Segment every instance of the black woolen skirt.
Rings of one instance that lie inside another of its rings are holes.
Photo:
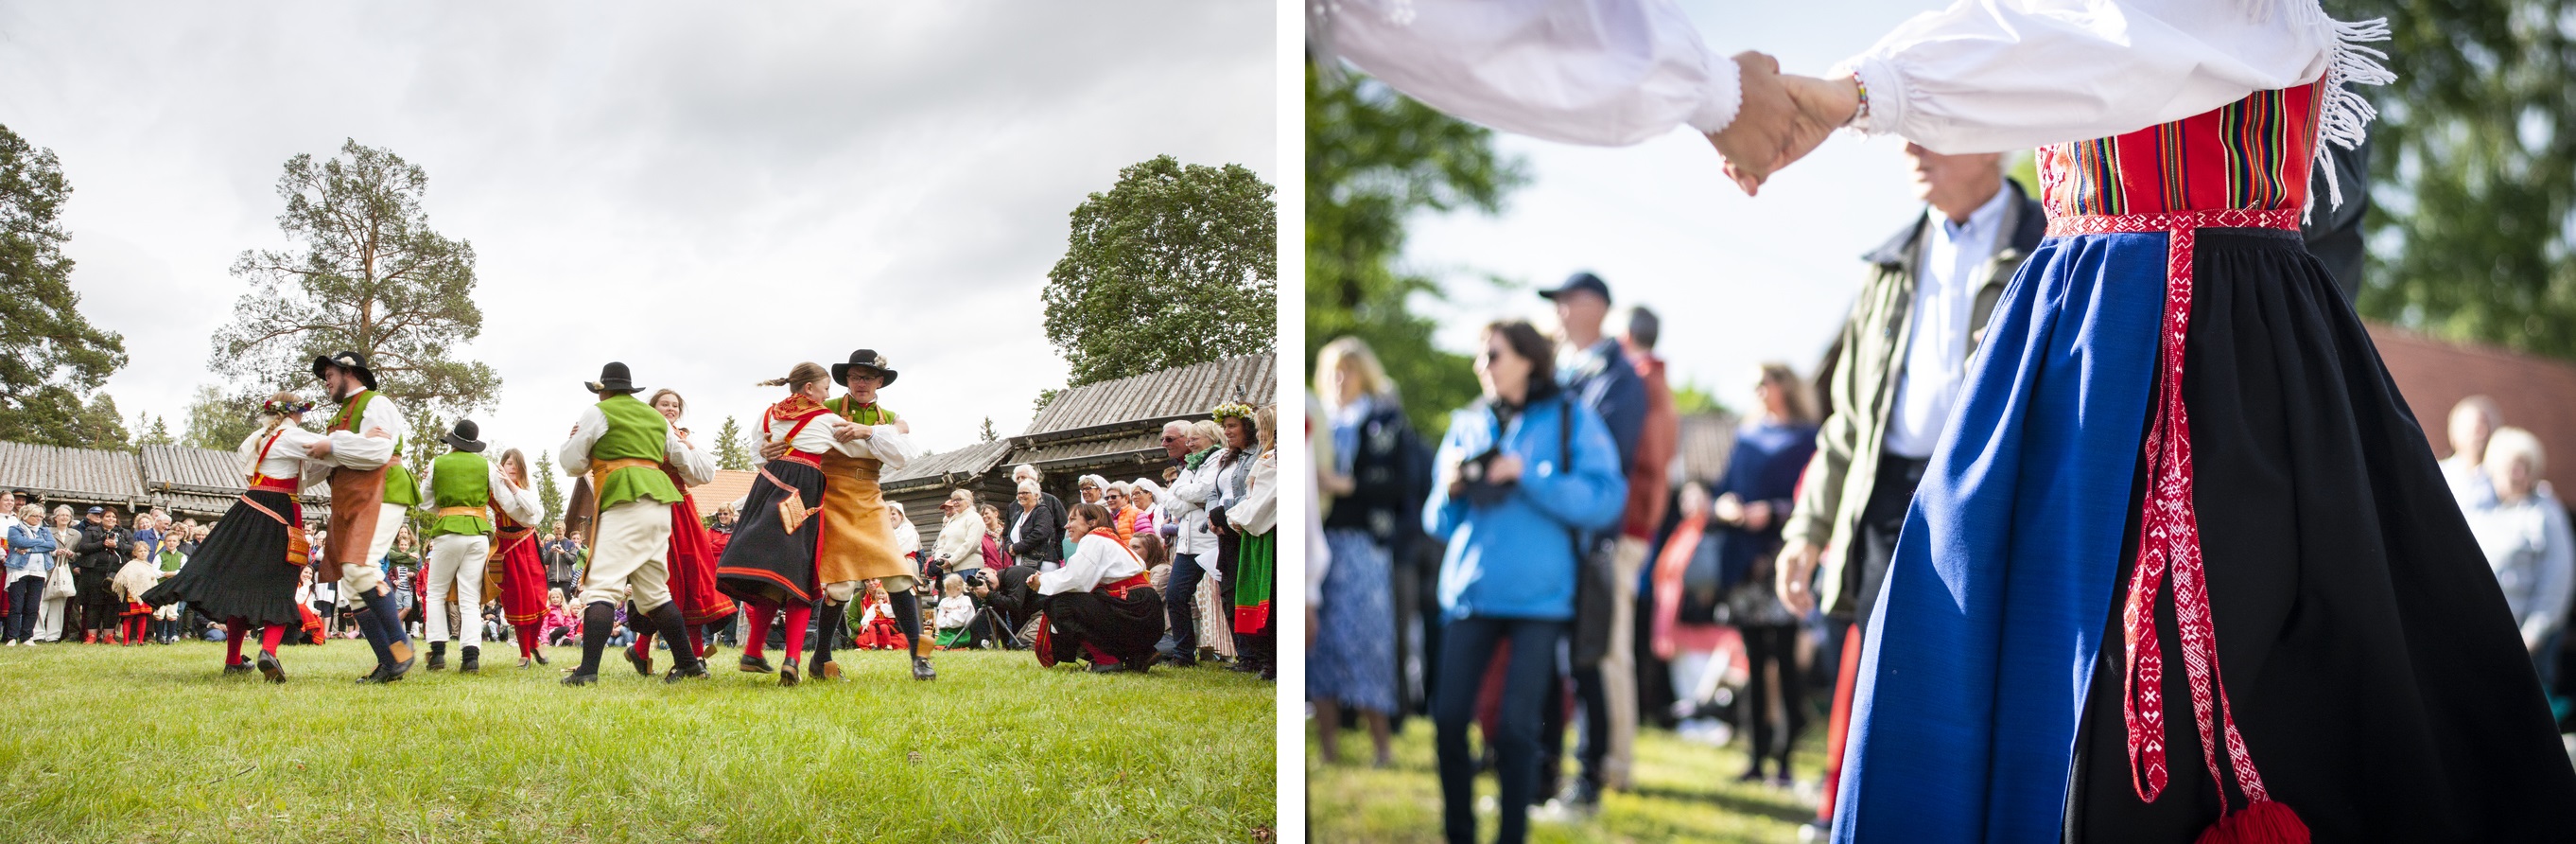
[[[825,479],[818,468],[788,460],[776,460],[765,463],[766,473],[793,487],[787,490],[765,476],[755,478],[732,538],[717,562],[717,590],[739,601],[812,602],[816,588],[816,556],[824,515],[820,509]],[[795,532],[788,531],[778,505],[794,494],[810,512]]]
[[[1164,631],[1164,605],[1158,591],[1148,586],[1130,589],[1124,599],[1097,592],[1067,592],[1041,599],[1044,613],[1053,629],[1058,661],[1068,661],[1083,656],[1079,644],[1088,642],[1131,666],[1147,666],[1155,654],[1155,646]]]
[[[2576,779],[2501,593],[2409,408],[2384,369],[2368,333],[2322,268],[2289,231],[2206,230],[2200,235],[2183,387],[2192,435],[2195,503],[2222,675],[2238,726],[2267,791],[2298,814],[2319,841],[2576,841]],[[2110,619],[2077,736],[2065,831],[2067,841],[2189,842],[2218,817],[2218,798],[2203,763],[2169,587],[2156,604],[2157,632],[2163,643],[2167,788],[2155,803],[2142,802],[2133,789],[2121,700],[2125,653],[2120,615],[2137,546],[2136,496],[2147,487],[2141,470]],[[2229,773],[2228,807],[2245,805]]]
[[[176,575],[159,583],[142,595],[144,603],[157,607],[185,600],[199,614],[219,622],[240,618],[254,624],[296,626],[302,624],[295,595],[304,568],[286,563],[289,541],[288,526],[242,501],[236,501]],[[296,518],[295,504],[287,493],[254,489],[245,495],[283,517]]]

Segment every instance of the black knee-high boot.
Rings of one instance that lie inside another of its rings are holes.
[[[814,679],[839,679],[840,671],[833,659],[833,653],[847,627],[846,618],[847,603],[834,603],[827,598],[818,602],[816,614],[816,634],[809,642],[813,650],[806,671],[808,677]]]
[[[644,616],[670,646],[676,666],[665,676],[665,681],[674,683],[687,678],[702,678],[707,676],[703,663],[689,645],[684,618],[676,602],[669,600]]]
[[[586,605],[583,617],[583,657],[576,670],[562,681],[567,685],[586,685],[596,682],[599,664],[615,622],[615,608],[610,602],[598,601]]]
[[[912,589],[908,588],[890,593],[889,599],[898,627],[908,639],[913,666],[913,675],[918,680],[936,679],[936,674],[928,662],[926,642],[923,637],[918,598]]]

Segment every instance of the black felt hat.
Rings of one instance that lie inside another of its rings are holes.
[[[452,431],[443,437],[444,441],[458,451],[470,453],[480,453],[486,448],[486,444],[479,440],[479,427],[474,421],[461,419],[454,426]]]
[[[629,394],[640,392],[641,388],[635,387],[632,383],[630,369],[621,362],[611,362],[603,366],[602,373],[597,381],[587,382],[585,386],[593,393],[604,392]]]
[[[370,390],[377,389],[378,382],[368,365],[364,355],[355,351],[341,351],[331,355],[314,357],[311,367],[312,374],[318,379],[323,377],[328,369],[336,367],[352,373]]]
[[[860,349],[851,354],[849,362],[831,365],[831,374],[835,384],[846,384],[849,370],[856,368],[875,371],[883,377],[883,386],[889,386],[897,380],[898,372],[890,366],[882,355],[871,349]]]

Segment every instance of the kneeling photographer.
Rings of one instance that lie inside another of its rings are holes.
[[[1608,428],[1598,415],[1565,395],[1555,377],[1554,346],[1526,321],[1511,321],[1487,325],[1474,366],[1483,394],[1477,403],[1454,413],[1433,465],[1439,476],[1423,516],[1427,532],[1447,545],[1437,581],[1443,627],[1432,712],[1446,823],[1452,841],[1473,839],[1472,782],[1479,761],[1469,749],[1467,735],[1488,665],[1508,643],[1495,740],[1502,840],[1519,840],[1537,784],[1542,703],[1555,685],[1558,647],[1574,619],[1582,536],[1615,528],[1625,504],[1625,474]]]
[[[1151,583],[1143,563],[1116,537],[1109,512],[1098,504],[1073,504],[1065,534],[1077,544],[1062,568],[1027,578],[1014,602],[1036,610],[1040,619],[1032,645],[1043,665],[1088,658],[1094,673],[1147,672],[1164,628],[1163,599]],[[993,599],[997,605],[1005,599],[998,595]]]

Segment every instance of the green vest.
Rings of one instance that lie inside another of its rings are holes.
[[[894,424],[900,418],[893,412],[883,408],[881,402],[860,408],[855,413],[844,410],[850,398],[846,395],[828,400],[824,404],[832,412],[850,421],[869,426]]]
[[[590,449],[593,462],[617,459],[663,460],[669,431],[668,422],[660,413],[629,394],[615,396],[599,402],[597,406],[608,421],[608,428]],[[658,467],[635,466],[620,469],[609,474],[595,489],[598,510],[602,511],[633,500],[648,499],[665,505],[683,502],[683,494],[672,482],[668,474]]]
[[[385,475],[385,490],[383,503],[410,508],[419,505],[418,481],[408,468],[398,463],[389,463]],[[346,430],[363,434],[356,426],[363,420],[366,406],[377,393],[371,389],[346,399],[327,430],[333,431]],[[397,461],[407,444],[403,438],[397,437],[393,445]]]
[[[479,511],[474,515],[437,516],[434,511],[428,527],[422,534],[424,541],[445,534],[489,534],[494,529],[487,515],[491,501],[489,485],[489,460],[478,453],[452,451],[432,461],[431,483],[434,508],[473,507]]]

